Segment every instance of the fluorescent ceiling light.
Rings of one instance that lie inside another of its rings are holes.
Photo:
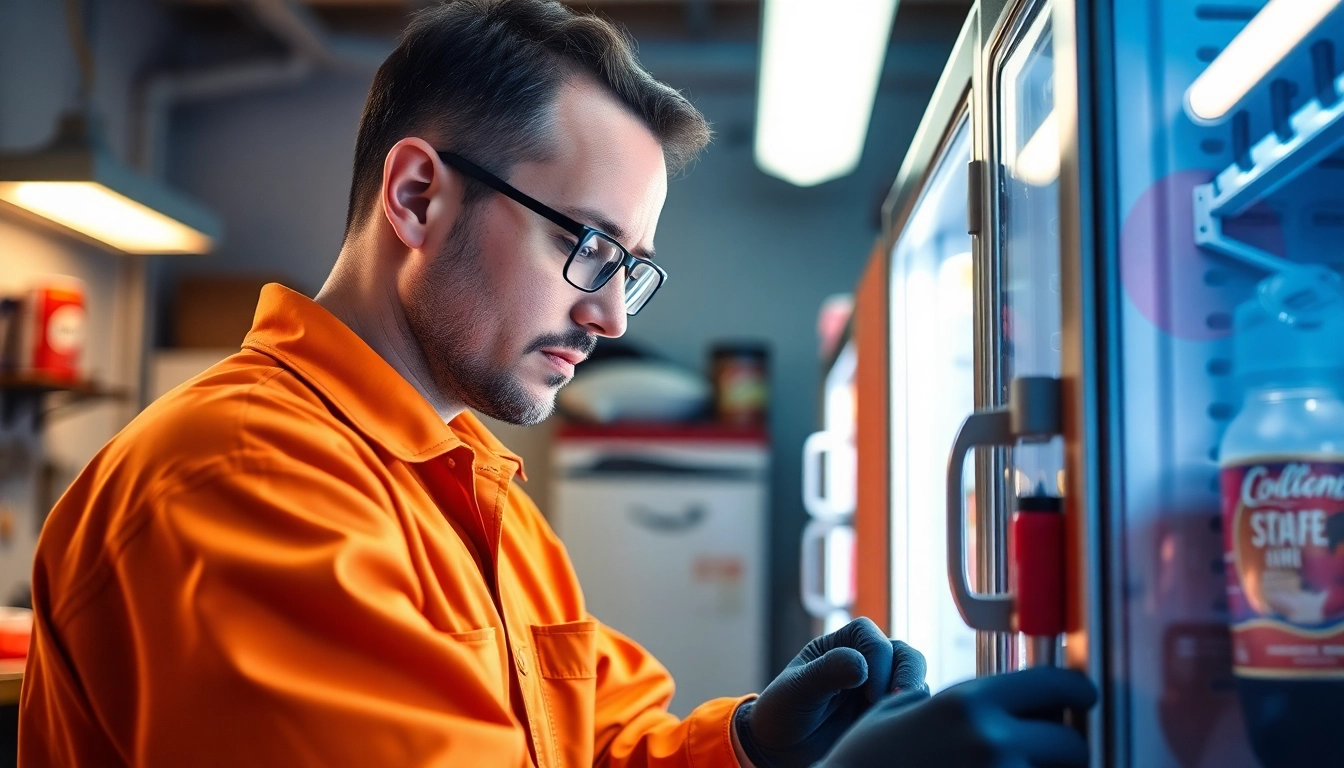
[[[196,254],[209,252],[212,244],[211,238],[198,231],[95,182],[0,182],[0,199],[121,251],[136,254]]]
[[[755,160],[762,170],[799,186],[810,186],[848,174],[859,164],[898,0],[846,0],[842,2],[819,2],[815,0],[765,0],[761,69],[755,141]]]
[[[1196,120],[1208,122],[1222,118],[1283,59],[1316,28],[1319,23],[1340,4],[1341,0],[1270,0],[1262,8],[1186,91],[1187,109]]]
[[[1052,110],[1027,142],[1018,153],[1013,165],[1013,176],[1036,187],[1045,187],[1057,180],[1060,168],[1060,139],[1056,112]]]
[[[96,133],[81,116],[64,117],[56,139],[51,146],[30,154],[0,156],[0,201],[110,248],[132,254],[202,254],[210,251],[221,230],[217,217],[162,184],[134,172],[111,156],[98,140]]]

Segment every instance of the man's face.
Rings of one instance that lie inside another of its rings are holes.
[[[583,293],[564,280],[563,269],[574,238],[554,224],[502,195],[492,194],[460,215],[442,249],[433,257],[414,264],[404,271],[398,287],[407,321],[427,361],[436,386],[446,396],[494,418],[516,424],[535,424],[553,412],[556,391],[573,377],[574,366],[591,352],[598,336],[619,337],[626,329],[622,271],[595,293]],[[518,164],[506,179],[513,187],[582,223],[607,231],[633,253],[652,252],[654,233],[666,193],[666,170],[661,146],[647,127],[597,84],[577,78],[562,86],[556,101],[553,156],[548,162]]]

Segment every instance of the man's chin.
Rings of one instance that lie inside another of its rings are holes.
[[[531,426],[546,420],[555,410],[556,390],[568,380],[562,376],[560,384],[546,387],[540,391],[530,391],[533,387],[520,387],[511,391],[496,391],[484,406],[476,409],[495,419],[518,426]]]

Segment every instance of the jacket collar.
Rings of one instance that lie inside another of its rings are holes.
[[[425,462],[465,445],[480,460],[490,457],[515,463],[520,477],[525,478],[521,459],[509,450],[468,410],[446,424],[414,387],[346,325],[316,302],[277,283],[263,287],[252,327],[242,347],[268,355],[308,384],[365,436],[405,462]]]

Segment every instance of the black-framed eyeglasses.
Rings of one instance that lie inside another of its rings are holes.
[[[443,162],[464,174],[483,183],[557,225],[575,237],[575,243],[564,266],[563,276],[569,284],[584,292],[593,293],[604,287],[614,275],[624,268],[627,276],[624,287],[624,304],[628,315],[635,315],[645,306],[667,277],[667,273],[651,260],[634,256],[611,236],[595,228],[585,225],[521,192],[498,177],[460,156],[450,152],[438,151]]]

